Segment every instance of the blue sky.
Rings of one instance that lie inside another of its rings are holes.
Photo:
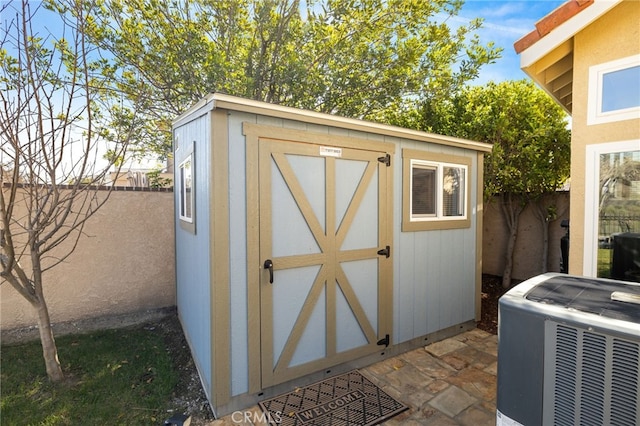
[[[502,57],[496,64],[485,66],[481,71],[481,76],[472,84],[484,84],[491,80],[496,81],[527,78],[525,74],[520,70],[519,59],[513,48],[513,43],[524,35],[534,29],[535,22],[548,14],[567,0],[518,0],[514,1],[502,0],[465,0],[465,3],[459,15],[450,19],[448,23],[452,26],[466,24],[469,20],[480,17],[484,19],[483,27],[478,33],[484,43],[491,41],[503,48]],[[46,25],[51,32],[59,31],[59,26],[48,20]],[[36,6],[38,2],[34,2],[31,6]]]
[[[486,66],[481,70],[480,77],[472,83],[482,85],[492,80],[497,82],[507,80],[528,78],[520,68],[520,60],[513,47],[514,42],[535,28],[535,23],[565,2],[566,0],[495,1],[485,0],[466,0],[461,12],[453,20],[463,23],[471,19],[479,17],[484,19],[483,29],[478,32],[483,42],[493,41],[496,45],[503,48],[502,57],[494,64]]]

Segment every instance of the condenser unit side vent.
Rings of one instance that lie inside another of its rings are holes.
[[[640,381],[640,344],[619,337],[595,332],[588,329],[547,320],[545,326],[544,383],[543,418],[545,425],[571,426],[578,425],[622,425],[637,426],[640,421],[640,407],[638,389]]]

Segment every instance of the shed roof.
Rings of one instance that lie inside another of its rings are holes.
[[[335,127],[384,135],[388,136],[463,148],[485,152],[490,152],[492,148],[491,144],[453,137],[446,136],[368,121],[337,116],[329,114],[294,108],[257,101],[219,93],[210,93],[178,117],[173,123],[174,127],[178,126],[194,119],[213,109],[221,109],[253,113],[273,117]]]
[[[535,29],[514,43],[515,52],[520,54],[521,68],[528,75],[549,94],[571,115],[572,109],[572,97],[574,36],[623,0],[569,0],[540,20],[535,25]]]

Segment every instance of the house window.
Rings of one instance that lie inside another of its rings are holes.
[[[640,199],[640,139],[587,145],[586,150],[586,161],[584,211],[583,275],[593,277],[620,278],[613,273],[614,247],[615,236],[626,233],[637,233],[640,229],[640,221],[637,209]],[[632,280],[638,275],[636,271],[624,279]]]
[[[640,54],[630,57],[590,67],[589,74],[588,112],[587,122],[589,125],[640,118]]]
[[[403,190],[403,231],[456,228],[470,227],[470,221],[468,212],[469,206],[468,176],[471,163],[470,159],[463,157],[457,157],[412,150],[403,150],[403,173],[404,177]]]

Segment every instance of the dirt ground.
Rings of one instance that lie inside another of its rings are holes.
[[[149,313],[145,316],[139,317],[123,317],[101,318],[82,323],[60,324],[54,326],[55,335],[83,332],[87,332],[93,329],[131,327],[143,327],[147,330],[162,333],[167,349],[171,356],[179,373],[179,381],[173,393],[171,400],[166,408],[166,420],[177,414],[183,414],[191,416],[191,425],[199,426],[208,424],[215,419],[201,385],[200,379],[174,308]],[[493,334],[497,334],[497,322],[498,300],[504,292],[501,286],[501,277],[483,275],[481,320],[478,324],[478,328]],[[33,339],[38,337],[37,329],[31,328],[13,334],[3,332],[2,337],[3,343]]]
[[[153,327],[163,334],[167,350],[171,355],[175,367],[179,373],[179,378],[167,410],[166,420],[177,414],[183,414],[191,417],[191,425],[195,426],[206,425],[215,419],[201,384],[200,379],[180,324],[175,314],[144,325],[148,328]]]
[[[502,277],[484,274],[482,278],[481,309],[481,321],[477,323],[478,328],[485,331],[493,334],[497,334],[498,318],[498,299],[507,291],[502,288]]]

